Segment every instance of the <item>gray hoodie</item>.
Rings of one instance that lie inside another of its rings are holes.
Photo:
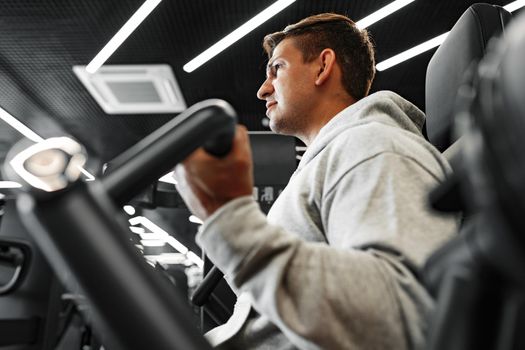
[[[325,125],[304,154],[298,168],[266,217],[251,197],[239,198],[225,205],[204,223],[197,237],[198,242],[212,260],[225,274],[230,285],[240,297],[234,313],[228,324],[211,331],[210,338],[219,342],[229,338],[228,343],[243,349],[412,349],[423,346],[425,330],[425,314],[432,309],[432,301],[413,273],[435,249],[457,231],[458,218],[439,215],[428,209],[427,192],[445,178],[450,168],[439,152],[421,136],[424,115],[420,110],[394,93],[385,91],[373,94],[346,108]]]

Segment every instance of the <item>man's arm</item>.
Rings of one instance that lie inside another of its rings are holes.
[[[245,197],[229,203],[206,222],[198,236],[198,241],[210,258],[225,274],[238,291],[248,292],[257,311],[279,327],[293,344],[302,349],[360,349],[369,348],[380,349],[407,348],[405,335],[390,268],[370,251],[365,251],[331,247],[323,243],[306,242],[276,226],[269,225],[265,216],[251,198]]]
[[[207,174],[196,171],[200,159],[192,157],[186,163],[186,181],[203,188],[193,194],[199,201],[206,201],[217,185],[220,198],[230,198],[214,210],[203,211],[203,218],[207,219],[198,236],[199,243],[206,251],[211,260],[228,276],[234,287],[251,295],[255,308],[280,328],[295,345],[304,349],[393,348],[406,348],[421,341],[422,312],[428,308],[430,303],[424,291],[404,264],[388,253],[377,249],[355,249],[352,239],[353,229],[359,229],[359,238],[369,233],[383,237],[403,231],[402,227],[391,229],[401,221],[410,226],[410,217],[406,213],[398,213],[401,217],[392,217],[391,207],[383,205],[387,199],[400,204],[405,200],[406,191],[415,191],[410,184],[411,179],[421,177],[429,183],[436,181],[414,162],[406,162],[392,169],[392,165],[399,165],[399,159],[386,156],[360,165],[347,173],[327,195],[326,208],[323,225],[328,230],[327,237],[334,246],[304,241],[276,226],[270,225],[251,197],[247,187],[241,191],[237,188],[249,184],[243,176],[251,178],[251,174],[237,174],[226,167],[222,168],[216,164],[208,164],[199,169]],[[247,141],[240,135],[234,143],[233,158],[239,157],[242,164],[246,158],[241,153],[250,149],[238,144]],[[368,188],[354,185],[360,181],[369,183],[373,173],[379,182],[386,173],[389,180]],[[352,218],[350,212],[362,206],[361,200],[368,197],[375,199],[366,206],[367,210],[359,212],[362,217]],[[227,184],[208,182],[204,178],[225,171],[227,176],[221,175]],[[223,193],[230,186],[246,196],[234,196]],[[418,198],[423,196],[424,188],[416,189]],[[409,242],[411,237],[401,237],[403,241]],[[368,227],[369,223],[374,223],[375,227]],[[226,159],[230,164],[236,160]],[[201,203],[202,208],[211,207]]]

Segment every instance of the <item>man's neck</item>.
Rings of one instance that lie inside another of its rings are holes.
[[[352,98],[346,98],[344,99],[332,100],[319,106],[316,119],[312,121],[312,124],[308,131],[303,135],[295,135],[307,146],[309,146],[317,136],[322,128],[329,122],[337,115],[342,111],[354,103],[356,101]]]

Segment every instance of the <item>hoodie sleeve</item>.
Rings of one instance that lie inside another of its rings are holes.
[[[425,219],[412,222],[412,207],[403,208],[402,203],[407,200],[407,191],[412,191],[404,176],[423,177],[430,182],[436,181],[418,165],[408,160],[400,161],[399,156],[386,154],[363,162],[337,180],[337,185],[326,193],[321,211],[329,244],[304,241],[279,227],[270,224],[253,199],[245,197],[230,202],[206,221],[196,239],[210,258],[228,277],[234,288],[250,295],[255,309],[274,323],[300,349],[351,349],[355,348],[396,349],[413,348],[423,342],[423,314],[431,307],[431,302],[424,290],[402,262],[402,257],[390,254],[390,250],[381,250],[381,244],[368,249],[357,247],[361,243],[373,243],[377,240],[395,245],[399,252],[421,249],[427,253],[434,241],[422,248],[418,243],[410,241],[411,235],[403,236],[405,231],[426,232]],[[392,172],[392,166],[401,170]],[[364,239],[370,233],[372,240]],[[419,227],[408,229],[412,224]]]

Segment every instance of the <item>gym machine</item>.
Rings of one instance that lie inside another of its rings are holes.
[[[210,349],[209,344],[189,322],[190,312],[166,278],[148,264],[130,239],[126,219],[118,208],[170,170],[198,147],[203,146],[209,153],[219,157],[228,153],[235,130],[236,114],[230,105],[220,100],[207,100],[196,104],[145,138],[113,161],[110,171],[102,179],[87,183],[79,180],[81,168],[88,158],[80,144],[68,138],[52,138],[21,150],[15,146],[8,156],[4,169],[7,178],[22,183],[23,188],[16,198],[17,209],[29,231],[62,283],[76,298],[86,323],[97,325],[93,330],[103,330],[97,336],[108,349]]]
[[[428,289],[436,300],[436,311],[430,318],[430,327],[427,349],[496,349],[501,350],[525,348],[525,258],[524,214],[525,210],[525,156],[523,150],[523,135],[525,131],[525,101],[523,93],[525,89],[525,70],[523,64],[525,57],[525,17],[521,16],[511,23],[503,39],[490,42],[488,52],[479,64],[474,64],[467,74],[464,84],[460,87],[455,112],[457,120],[455,132],[463,137],[461,150],[455,160],[455,174],[434,198],[434,206],[448,210],[456,209],[468,213],[459,236],[443,247],[430,258],[422,274]]]

